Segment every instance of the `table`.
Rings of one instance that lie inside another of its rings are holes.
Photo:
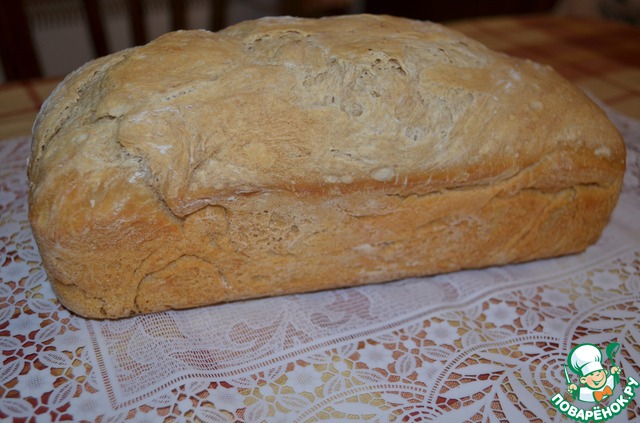
[[[591,19],[580,19],[561,17],[552,17],[544,16],[529,16],[517,19],[504,17],[466,21],[453,23],[449,26],[483,43],[492,49],[550,65],[566,78],[589,92],[615,110],[633,118],[640,119],[640,29],[613,22]]]
[[[614,362],[623,374],[611,397],[621,399],[624,406],[607,402],[599,413],[617,414],[615,421],[640,419],[640,405],[624,393],[640,375],[640,121],[640,80],[640,30],[613,23],[542,16],[494,18],[450,24],[496,49],[551,64],[599,101],[622,132],[628,147],[628,169],[620,202],[600,241],[583,254],[550,260],[348,289],[235,303],[194,310],[168,312],[111,322],[86,320],[70,314],[56,302],[48,284],[27,221],[25,162],[29,149],[28,133],[38,106],[59,80],[55,79],[11,83],[0,89],[0,183],[0,418],[14,417],[15,421],[193,421],[336,421],[359,420],[398,421],[570,421],[564,414],[594,411],[567,396],[564,368],[572,347],[589,342],[600,348],[606,368]],[[615,357],[607,362],[605,346],[618,344]]]

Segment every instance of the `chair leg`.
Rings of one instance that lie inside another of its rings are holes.
[[[144,12],[142,2],[142,0],[131,0],[127,2],[130,8],[130,25],[132,32],[134,45],[144,45],[147,41],[147,35],[146,26],[144,18]]]
[[[12,0],[10,1],[0,0],[0,56],[2,60],[5,76],[7,80],[14,80],[34,78],[41,76],[41,69],[34,45],[26,14],[22,0]]]
[[[226,21],[227,5],[227,0],[212,0],[212,6],[211,23],[211,27],[213,31],[218,31],[226,27]]]
[[[186,19],[185,4],[185,0],[172,0],[170,5],[171,9],[172,23],[172,29],[175,30],[186,29]]]
[[[93,43],[93,47],[96,57],[104,56],[110,53],[105,34],[104,25],[101,16],[100,6],[98,0],[84,0],[83,3]]]

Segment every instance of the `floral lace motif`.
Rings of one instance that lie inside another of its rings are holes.
[[[488,421],[563,420],[548,398],[567,389],[562,369],[571,348],[579,343],[604,344],[615,341],[622,345],[615,361],[625,376],[640,377],[640,218],[640,123],[611,113],[628,146],[627,172],[620,202],[600,241],[583,254],[543,261],[332,291],[249,301],[184,311],[174,311],[116,321],[90,321],[70,314],[58,304],[47,281],[27,220],[27,186],[25,167],[30,145],[26,138],[0,143],[0,296],[0,416],[35,421],[91,420],[106,421],[174,419],[217,422],[240,421],[313,421],[322,420],[427,421],[445,418],[449,421]],[[619,419],[640,419],[640,407],[633,400]]]

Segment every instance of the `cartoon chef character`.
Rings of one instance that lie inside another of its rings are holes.
[[[575,383],[570,383],[567,389],[569,393],[579,400],[585,402],[594,402],[598,403],[612,395],[616,384],[614,375],[621,371],[617,366],[612,366],[609,373],[602,367],[602,353],[595,345],[587,344],[582,344],[572,349],[567,360],[569,368],[580,377],[579,381],[583,386],[578,387]],[[577,392],[577,396],[573,395]]]

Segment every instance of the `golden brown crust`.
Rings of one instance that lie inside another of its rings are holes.
[[[124,51],[89,63],[65,79],[45,104],[34,127],[33,151],[29,167],[31,223],[48,273],[62,304],[84,316],[109,318],[263,296],[331,288],[554,256],[581,251],[597,239],[617,200],[626,156],[620,136],[601,110],[550,68],[492,52],[470,39],[435,24],[382,16],[359,15],[319,19],[269,18],[239,24],[218,33],[191,31],[170,33],[145,46]]]

